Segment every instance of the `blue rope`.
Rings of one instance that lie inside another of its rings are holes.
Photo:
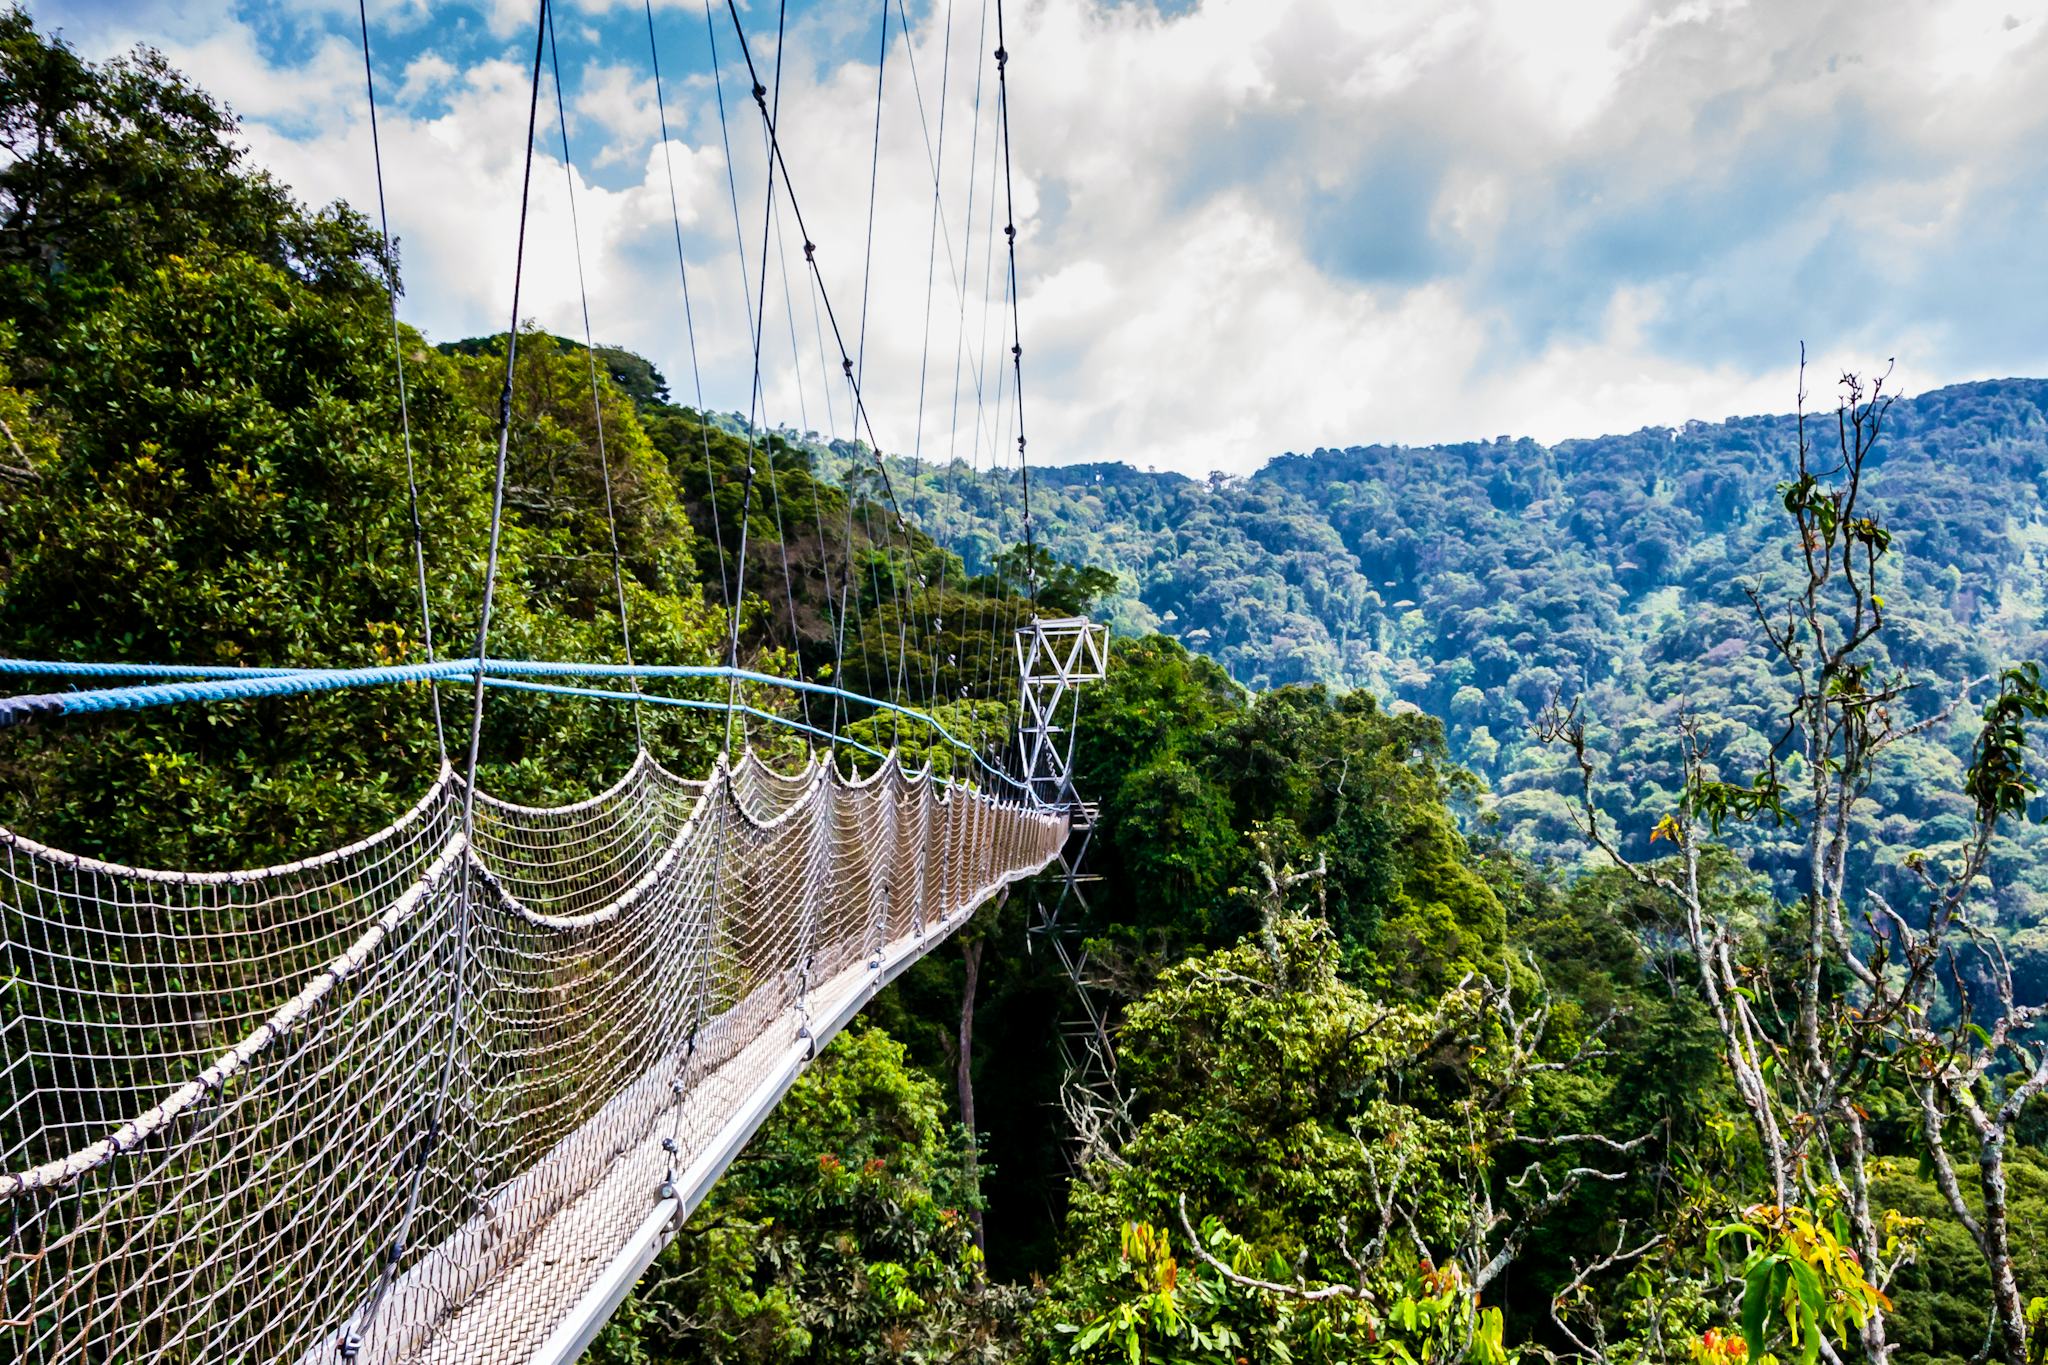
[[[500,676],[710,680],[753,684],[823,695],[905,716],[925,726],[945,744],[971,757],[977,767],[1008,786],[1017,783],[930,715],[899,704],[824,684],[720,665],[632,665],[619,664],[465,658],[419,664],[350,669],[281,669],[0,659],[0,674],[129,678],[167,678],[175,681],[0,698],[0,730],[33,719],[344,690],[476,676],[480,668],[488,671],[490,685],[537,691],[548,690],[533,684],[514,684]],[[579,688],[557,688],[558,695],[630,700],[631,694]],[[662,703],[723,710],[724,704],[662,697]],[[747,713],[781,724],[795,723],[751,707]],[[844,738],[804,724],[804,731],[827,739]]]
[[[205,676],[191,680],[130,687],[93,689],[5,699],[7,704],[37,704],[55,707],[54,714],[80,714],[178,704],[276,696],[431,680],[475,672],[475,660],[357,669],[308,670],[245,670],[225,676]],[[66,665],[49,671],[61,672],[74,666]]]
[[[103,663],[0,658],[0,674],[46,676],[223,679],[256,676],[287,676],[303,672],[324,671],[317,669],[271,668],[223,666],[166,665],[122,662]]]

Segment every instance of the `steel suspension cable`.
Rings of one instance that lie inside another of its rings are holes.
[[[931,329],[938,246],[943,222],[943,170],[950,84],[950,57],[952,41],[953,0],[947,0],[941,38],[942,64],[936,149],[933,145],[916,66],[914,43],[906,42],[906,58],[932,169],[933,188],[927,254],[927,284],[921,342],[916,424],[912,457],[915,478],[923,475],[922,438],[928,376]],[[938,704],[940,671],[945,658],[944,590],[948,557],[942,552],[939,557],[939,582],[935,592],[927,585],[927,604],[932,608],[930,664],[927,688],[927,706]],[[948,262],[948,283],[959,283],[964,303],[964,279],[952,254],[950,227],[944,233]],[[902,0],[898,0],[898,13],[906,34],[910,23]],[[972,178],[970,161],[969,188],[971,197]],[[943,513],[943,502],[935,505]]]
[[[760,367],[765,310],[768,232],[775,190],[775,160],[771,153],[767,160],[763,215],[761,267],[758,301],[750,301],[750,327],[752,346],[752,370],[745,432],[748,458],[742,490],[741,550],[735,598],[743,605],[746,563],[746,549],[754,483],[758,401],[761,382]],[[766,101],[768,90],[755,75],[752,84],[752,96],[772,128],[772,121]],[[732,620],[729,641],[729,666],[737,670],[740,620],[737,614]],[[736,677],[729,686],[728,701],[727,751],[731,750],[731,719],[738,700],[738,682]],[[776,74],[779,103],[782,29],[787,4],[779,5]],[[746,265],[742,255],[743,286]],[[767,454],[772,468],[772,450]],[[753,73],[751,58],[748,69]]]
[[[1006,546],[1004,564],[998,566],[995,610],[999,627],[992,642],[990,687],[992,694],[998,681],[1004,678],[1004,665],[1009,659],[1008,649],[1014,645],[1024,599],[1007,566],[1008,550]],[[997,479],[999,491],[1008,483],[1007,470],[1000,467],[1000,458],[1014,429],[1014,407],[1002,404],[1003,392],[1009,377],[1009,368],[998,365],[995,423],[991,429],[991,474]],[[1007,511],[1008,499],[1003,497],[998,503],[1000,524],[1002,512]],[[1007,738],[992,741],[1000,746],[1007,743]]]
[[[987,599],[987,637],[989,641],[983,692],[991,696],[1004,652],[1007,607],[1005,603],[1008,554],[1008,544],[1004,513],[1006,508],[1005,475],[1001,467],[1003,445],[1001,427],[1006,410],[1004,398],[1009,375],[1008,367],[988,365],[990,304],[994,286],[996,177],[1000,166],[1000,149],[992,143],[990,150],[989,214],[987,222],[981,324],[980,352],[983,363],[977,383],[977,403],[974,457],[979,468],[983,418],[988,417],[989,459],[988,478],[991,489],[998,548],[988,567],[995,588]],[[992,413],[984,402],[986,374],[993,368],[997,381]]]
[[[761,371],[762,334],[766,324],[766,294],[771,224],[779,247],[774,255],[782,271],[787,314],[787,255],[781,248],[781,218],[777,209],[771,165],[762,229],[761,268],[757,299],[758,311],[755,340],[754,394],[750,395],[750,407],[757,396],[760,402],[762,427],[767,424],[767,402]],[[776,529],[777,547],[783,574],[793,659],[800,677],[803,671],[802,636],[794,600],[793,577],[789,564],[787,532],[780,497],[774,437],[771,431],[763,443],[766,458],[771,507]],[[773,101],[778,113],[782,67],[782,22],[779,17]],[[811,720],[808,695],[799,694],[806,725]],[[797,375],[800,410],[802,414],[802,385],[800,368]],[[794,317],[788,318],[794,355]],[[764,157],[770,155],[763,132]],[[755,426],[750,415],[750,431]]]
[[[844,677],[847,612],[851,609],[858,613],[858,600],[848,602],[852,577],[852,526],[851,509],[852,487],[846,487],[847,507],[842,544],[841,570],[837,576],[838,618],[835,629],[833,675],[836,680]],[[836,450],[838,439],[837,411],[832,399],[832,385],[826,360],[818,284],[814,275],[806,281],[812,308],[815,338],[821,366],[826,378],[824,389],[827,405],[829,451]],[[820,482],[813,480],[814,509],[820,529],[822,559],[824,515]],[[833,733],[839,733],[842,707],[836,696],[833,703]],[[828,558],[826,563],[826,591],[829,602],[835,591]],[[807,240],[805,247],[807,259],[816,249]],[[863,618],[859,627],[865,639],[865,622]]]
[[[807,262],[817,283],[827,322],[840,357],[842,372],[854,381],[852,387],[854,438],[866,431],[877,474],[880,478],[889,510],[900,525],[906,524],[894,489],[893,480],[879,455],[880,448],[849,351],[817,259],[814,240],[809,232],[777,132],[771,120],[769,131],[771,152],[783,176],[784,187],[798,231],[804,237]],[[751,51],[734,0],[727,0],[727,7],[751,78],[759,84]]]
[[[796,377],[800,419],[805,430],[803,449],[806,472],[811,484],[814,526],[819,558],[819,572],[824,580],[824,601],[827,626],[836,637],[839,632],[838,612],[833,601],[830,579],[830,564],[819,484],[820,474],[812,441],[803,376],[803,359],[788,268],[788,254],[779,205],[775,213],[777,253],[781,276],[784,307],[788,327],[793,371]],[[819,337],[821,373],[825,375],[824,390],[829,408],[830,380],[823,368],[822,333]]]
[[[1002,440],[999,420],[992,414],[1004,412],[1009,368],[989,364],[990,324],[993,313],[997,182],[1001,167],[1000,147],[992,136],[989,147],[987,205],[983,242],[983,275],[980,292],[979,337],[973,353],[975,420],[970,446],[970,466],[977,481],[983,481],[981,467],[984,433],[988,439],[989,465],[983,486],[988,492],[998,548],[986,567],[993,590],[984,596],[981,620],[984,640],[988,643],[981,664],[981,692],[992,699],[998,666],[1005,653],[1005,641],[998,631],[1003,627],[1008,539],[1004,513],[1007,499],[1001,462]],[[992,401],[985,382],[992,371],[998,383]],[[980,41],[986,39],[986,5],[985,1]],[[985,76],[977,74],[977,91],[982,89]]]
[[[651,0],[644,0],[650,52],[675,245],[681,285],[697,417],[707,482],[706,487],[717,555],[722,599],[729,615],[735,609],[728,582],[721,518],[716,499],[716,482],[712,464],[709,415],[706,411],[694,323],[692,298],[680,223],[680,216],[665,104]]]
[[[747,286],[749,272],[729,129],[711,0],[705,0],[704,8],[715,97],[741,283],[740,291],[750,335],[754,331],[753,301]],[[736,575],[738,582],[730,597],[729,622],[729,655],[736,666],[739,625],[744,609],[744,568],[748,537],[748,517],[751,499],[752,465],[751,453],[744,477]],[[716,504],[717,489],[715,481],[707,488],[707,496]],[[726,741],[728,754],[731,748],[731,716],[729,708]],[[747,435],[751,452],[751,430]],[[737,699],[729,694],[729,703]]]
[[[902,0],[898,0],[899,17],[906,37],[906,56],[921,125],[925,130],[928,154],[932,154],[933,186],[927,253],[927,276],[912,457],[914,478],[922,473],[922,438],[928,378],[932,306],[942,209],[942,193],[953,4],[947,0],[941,39],[942,75],[940,84],[937,146],[933,151],[915,59],[915,44],[910,39],[910,25]],[[936,706],[944,627],[942,594],[945,557],[940,555],[941,593],[936,599],[920,571],[919,584],[926,587],[927,608],[932,610],[930,661],[926,706]],[[948,232],[949,284],[954,273]]]
[[[378,203],[380,231],[405,464],[414,563],[423,632],[423,644],[429,664],[435,662],[436,656],[424,553],[424,534],[409,414],[409,398],[397,308],[398,287],[397,266],[393,252],[381,157],[381,146],[367,16],[367,0],[358,0],[359,18]],[[429,687],[438,755],[443,765],[449,758],[438,684]]]
[[[805,383],[801,350],[797,335],[793,296],[789,278],[787,241],[783,225],[783,218],[778,203],[773,210],[776,253],[785,317],[789,336],[793,378],[796,386],[800,428],[806,437],[815,430],[809,422],[807,388]]]
[[[918,610],[918,588],[926,589],[926,607],[932,602],[932,587],[918,558],[918,541],[900,515],[896,527],[903,544],[903,577],[890,576],[897,604],[897,671],[894,684],[898,695],[909,699],[909,635],[922,630],[926,652],[936,659],[941,644]],[[883,78],[889,53],[889,0],[883,0],[883,61],[874,73],[874,161],[868,173],[868,243],[860,281],[860,337],[856,367],[862,376],[866,375],[866,345],[868,341],[868,303],[874,258],[874,196],[881,177],[881,121],[883,114]],[[918,50],[902,0],[897,0],[897,16],[903,37],[903,56],[924,137],[925,158],[932,159],[932,127],[924,112],[924,92],[918,83]],[[924,358],[920,358],[918,381],[918,421],[914,443],[924,447]],[[929,256],[926,265],[926,344],[930,344],[930,277],[937,270]],[[934,161],[934,217],[938,217],[938,169]],[[888,462],[878,445],[873,457]],[[919,477],[914,455],[910,478]]]
[[[776,119],[763,100],[756,100],[767,123],[772,159],[780,170],[797,229],[804,237],[806,255],[840,355],[842,371],[852,382],[852,404],[857,436],[865,431],[872,459],[897,533],[908,537],[910,531],[867,409],[854,358],[850,355],[816,256],[815,244],[807,226],[776,127]],[[727,9],[751,79],[757,90],[762,84],[735,0],[727,0]],[[883,53],[886,58],[887,2],[882,5],[884,41]],[[900,585],[891,583],[897,588],[896,597],[901,602]],[[882,82],[878,73],[878,101]],[[911,557],[914,566],[914,544]]]
[[[434,1096],[411,1177],[407,1200],[376,1285],[360,1317],[337,1344],[341,1360],[353,1361],[397,1274],[421,1200],[426,1172],[441,1135],[441,1125],[462,1036],[476,877],[474,855],[475,809],[491,616],[502,545],[502,528],[514,386],[519,310],[541,72],[549,17],[549,0],[539,0],[529,102],[504,380],[500,398],[486,570],[478,623],[468,750],[464,771],[462,815],[463,854],[453,950],[447,1040]]]
[[[1011,147],[1011,125],[1007,95],[1007,64],[1009,57],[1005,35],[1003,0],[995,0],[999,43],[994,53],[998,77],[998,120],[1003,159],[1006,219],[1005,233],[1008,243],[1008,271],[1012,329],[1011,357],[1015,374],[1013,385],[1016,414],[1016,444],[1020,475],[1028,586],[1034,610],[1039,600],[1039,577],[1035,555],[1034,527],[1031,509],[1022,381],[1021,312],[1016,251],[1017,237]]]
[[[850,384],[852,406],[856,424],[855,439],[863,426],[867,430],[870,448],[883,485],[883,489],[899,530],[907,528],[867,413],[855,362],[849,355],[816,258],[816,247],[803,217],[780,144],[775,114],[759,96],[755,99],[767,129],[771,163],[781,169],[793,216],[804,241],[805,255],[840,353],[842,372]],[[727,0],[727,7],[751,83],[757,91],[764,89],[734,0]],[[870,649],[863,647],[863,662],[869,690],[874,690]],[[850,555],[854,490],[849,486],[847,541]],[[861,513],[870,544],[877,544],[864,504]],[[879,603],[881,588],[878,571],[870,563],[870,577]],[[887,4],[883,3],[883,62],[886,57]],[[877,141],[879,136],[880,79],[878,75]],[[900,591],[895,591],[900,620],[902,612]],[[892,573],[892,590],[897,588]]]
[[[861,302],[852,382],[857,396],[865,380],[865,349],[871,292],[873,248],[879,173],[880,138],[889,46],[889,2],[880,0],[881,21],[871,159],[871,169],[864,251]],[[899,581],[892,562],[890,580],[891,592],[897,607],[897,624],[901,640],[907,611]],[[900,665],[890,681],[892,692],[899,700],[903,699],[903,671]],[[871,438],[871,447],[877,464],[882,466],[885,480],[888,474],[879,442]],[[880,595],[878,570],[871,560],[870,575],[875,582],[878,607]],[[871,544],[875,543],[872,527],[863,508],[864,526]],[[887,665],[887,640],[883,641],[885,670]],[[899,507],[897,518],[900,527],[902,519]]]
[[[758,293],[749,288],[750,273],[737,193],[736,175],[723,96],[722,72],[717,55],[716,25],[712,17],[710,0],[706,0],[705,10],[716,99],[742,285],[742,296],[752,342],[753,364],[745,438],[748,456],[742,491],[739,586],[733,597],[729,651],[733,665],[737,665],[738,632],[744,604],[745,557],[755,473],[754,458],[760,426],[756,419],[756,402],[762,399],[760,367],[761,339],[765,323],[768,220],[774,209],[774,158],[769,155],[761,257],[761,281]],[[779,493],[772,448],[767,450],[771,495],[784,574],[793,649],[801,669],[801,635],[796,616]],[[776,87],[779,107],[781,18],[779,22]],[[757,104],[763,96],[758,76],[753,82]],[[810,717],[808,697],[802,701],[806,722]],[[728,701],[737,701],[736,685]]]
[[[719,60],[715,25],[712,12],[712,0],[705,0],[705,11],[716,106],[719,116],[722,149],[742,282],[742,299],[747,311],[747,322],[750,334],[753,328],[752,298],[744,286],[749,274],[736,182],[736,171],[731,147],[725,101],[723,95],[722,68]],[[752,61],[748,58],[749,71],[752,76]]]
[[[595,435],[623,651],[627,665],[634,663],[612,484],[610,474],[596,356],[580,237],[580,222],[576,204],[575,175],[567,125],[556,37],[551,12],[547,24],[547,39],[557,112],[583,328]],[[646,749],[641,709],[636,699],[632,712],[637,751]],[[637,678],[632,685],[636,695],[639,689]]]
[[[975,207],[976,169],[979,160],[984,68],[977,64],[973,105],[973,121],[966,175],[967,201],[961,239],[960,276],[956,322],[956,346],[952,378],[952,398],[948,427],[947,471],[943,496],[953,498],[957,473],[960,406],[966,334],[967,286],[971,271]],[[960,700],[968,700],[967,680],[972,667],[971,659],[965,670],[956,666],[955,679]],[[975,49],[978,53],[986,35],[988,4],[982,0]],[[978,357],[974,375],[978,390],[980,382],[980,362]],[[946,560],[941,563],[941,587],[943,591]],[[963,524],[967,507],[962,496],[961,507]],[[986,283],[982,305],[986,308]],[[970,474],[976,463],[970,462]]]

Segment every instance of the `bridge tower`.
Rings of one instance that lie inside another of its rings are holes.
[[[1107,626],[1084,617],[1036,618],[1015,633],[1020,676],[1019,774],[1041,801],[1068,812],[1071,832],[1055,863],[1033,884],[1038,889],[1027,941],[1045,940],[1072,984],[1078,1015],[1064,1022],[1059,1036],[1063,1065],[1062,1105],[1076,1138],[1075,1160],[1120,1146],[1130,1129],[1128,1106],[1120,1085],[1105,1012],[1089,984],[1087,951],[1076,942],[1075,926],[1088,912],[1088,889],[1101,878],[1083,870],[1098,815],[1098,804],[1080,799],[1071,779],[1080,694],[1085,685],[1103,680],[1106,670]]]
[[[1036,618],[1016,632],[1016,647],[1021,679],[1020,759],[1021,775],[1041,801],[1057,806],[1074,805],[1071,775],[1075,723],[1081,686],[1105,677],[1107,627],[1086,617]]]

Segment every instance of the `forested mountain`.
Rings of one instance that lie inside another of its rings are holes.
[[[1042,543],[1124,574],[1121,621],[1132,630],[1158,628],[1219,660],[1236,680],[1255,689],[1299,681],[1365,687],[1445,716],[1462,687],[1488,693],[1475,717],[1501,735],[1527,719],[1527,698],[1570,684],[1627,675],[1645,640],[1666,640],[1677,615],[1739,599],[1736,577],[1755,572],[1774,487],[1784,478],[1797,437],[1795,419],[1784,414],[1542,445],[1526,439],[1416,447],[1358,446],[1279,456],[1251,476],[1198,479],[1107,463],[1032,469],[1032,509]],[[2013,379],[1954,386],[1908,399],[1891,408],[1870,488],[1900,528],[1902,606],[1943,626],[1923,643],[1929,658],[1946,660],[1971,637],[2030,638],[2045,628],[2036,579],[2048,474],[2048,381]],[[968,474],[929,470],[918,495],[922,522],[972,554],[1000,510],[1014,524],[1018,493],[1007,479],[999,498],[962,490]],[[1833,391],[1820,386],[1809,435],[1832,442]],[[1715,628],[1688,637],[1723,643]]]
[[[1298,681],[1368,689],[1397,709],[1411,705],[1443,721],[1453,758],[1488,780],[1491,811],[1515,849],[1545,860],[1576,858],[1584,847],[1568,817],[1574,777],[1533,727],[1552,698],[1582,699],[1598,749],[1628,777],[1607,808],[1637,852],[1675,792],[1671,719],[1680,706],[1716,718],[1715,757],[1740,775],[1761,761],[1771,720],[1783,713],[1783,683],[1767,662],[1746,590],[1790,565],[1777,503],[1799,439],[1796,417],[1781,414],[1544,445],[1525,439],[1420,447],[1363,446],[1278,457],[1250,477],[1198,480],[1110,463],[1032,469],[1031,496],[1038,541],[1061,556],[1113,568],[1121,582],[1105,608],[1126,632],[1162,631],[1219,661],[1236,681],[1256,690]],[[2009,659],[2040,656],[2047,633],[2048,380],[2011,379],[1953,386],[1899,402],[1886,413],[1868,479],[1870,505],[1896,534],[1883,582],[1892,622],[1886,657],[1924,687],[1906,706],[1925,716]],[[995,525],[1019,522],[1016,482],[956,468],[927,468],[902,481],[919,522],[976,564]],[[1960,827],[1917,777],[1951,773],[1966,735],[1941,733],[1896,752],[1880,781],[1909,843],[1938,844]],[[1816,383],[1808,439],[1826,450],[1836,443],[1834,392]],[[2031,924],[2048,914],[2048,883],[2028,879],[2007,897],[2014,916]],[[1770,831],[1736,836],[1756,853],[1770,854]]]

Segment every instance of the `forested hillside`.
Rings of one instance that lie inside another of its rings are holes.
[[[1716,756],[1741,773],[1761,760],[1770,719],[1784,712],[1783,684],[1764,657],[1746,590],[1788,564],[1776,502],[1797,442],[1796,418],[1785,414],[1544,445],[1524,439],[1425,447],[1362,446],[1279,457],[1250,477],[1199,480],[1108,464],[1033,469],[1031,497],[1039,541],[1063,556],[1113,568],[1121,582],[1105,607],[1127,632],[1158,630],[1221,662],[1234,680],[1256,689],[1299,681],[1365,687],[1394,707],[1413,706],[1443,721],[1452,757],[1488,780],[1491,811],[1514,848],[1542,860],[1575,859],[1583,848],[1569,817],[1573,777],[1533,729],[1552,698],[1584,698],[1598,748],[1631,778],[1607,808],[1638,853],[1677,784],[1669,721],[1681,705],[1716,719]],[[1906,705],[1930,715],[1966,680],[1990,676],[2003,659],[2038,656],[2048,635],[2048,380],[1999,380],[1937,390],[1889,409],[1868,479],[1871,504],[1897,533],[1883,588],[1893,616],[1884,657],[1927,687]],[[998,518],[1019,518],[1016,483],[955,469],[923,469],[908,500],[922,524],[975,562]],[[1938,844],[1959,828],[1920,778],[1951,774],[1966,736],[1940,733],[1895,753],[1879,782],[1908,843]],[[1811,374],[1810,439],[1834,443],[1833,385]],[[2048,916],[2048,884],[2030,878],[2007,898],[2013,916],[2029,924]],[[1775,866],[1769,834],[1738,836]]]

